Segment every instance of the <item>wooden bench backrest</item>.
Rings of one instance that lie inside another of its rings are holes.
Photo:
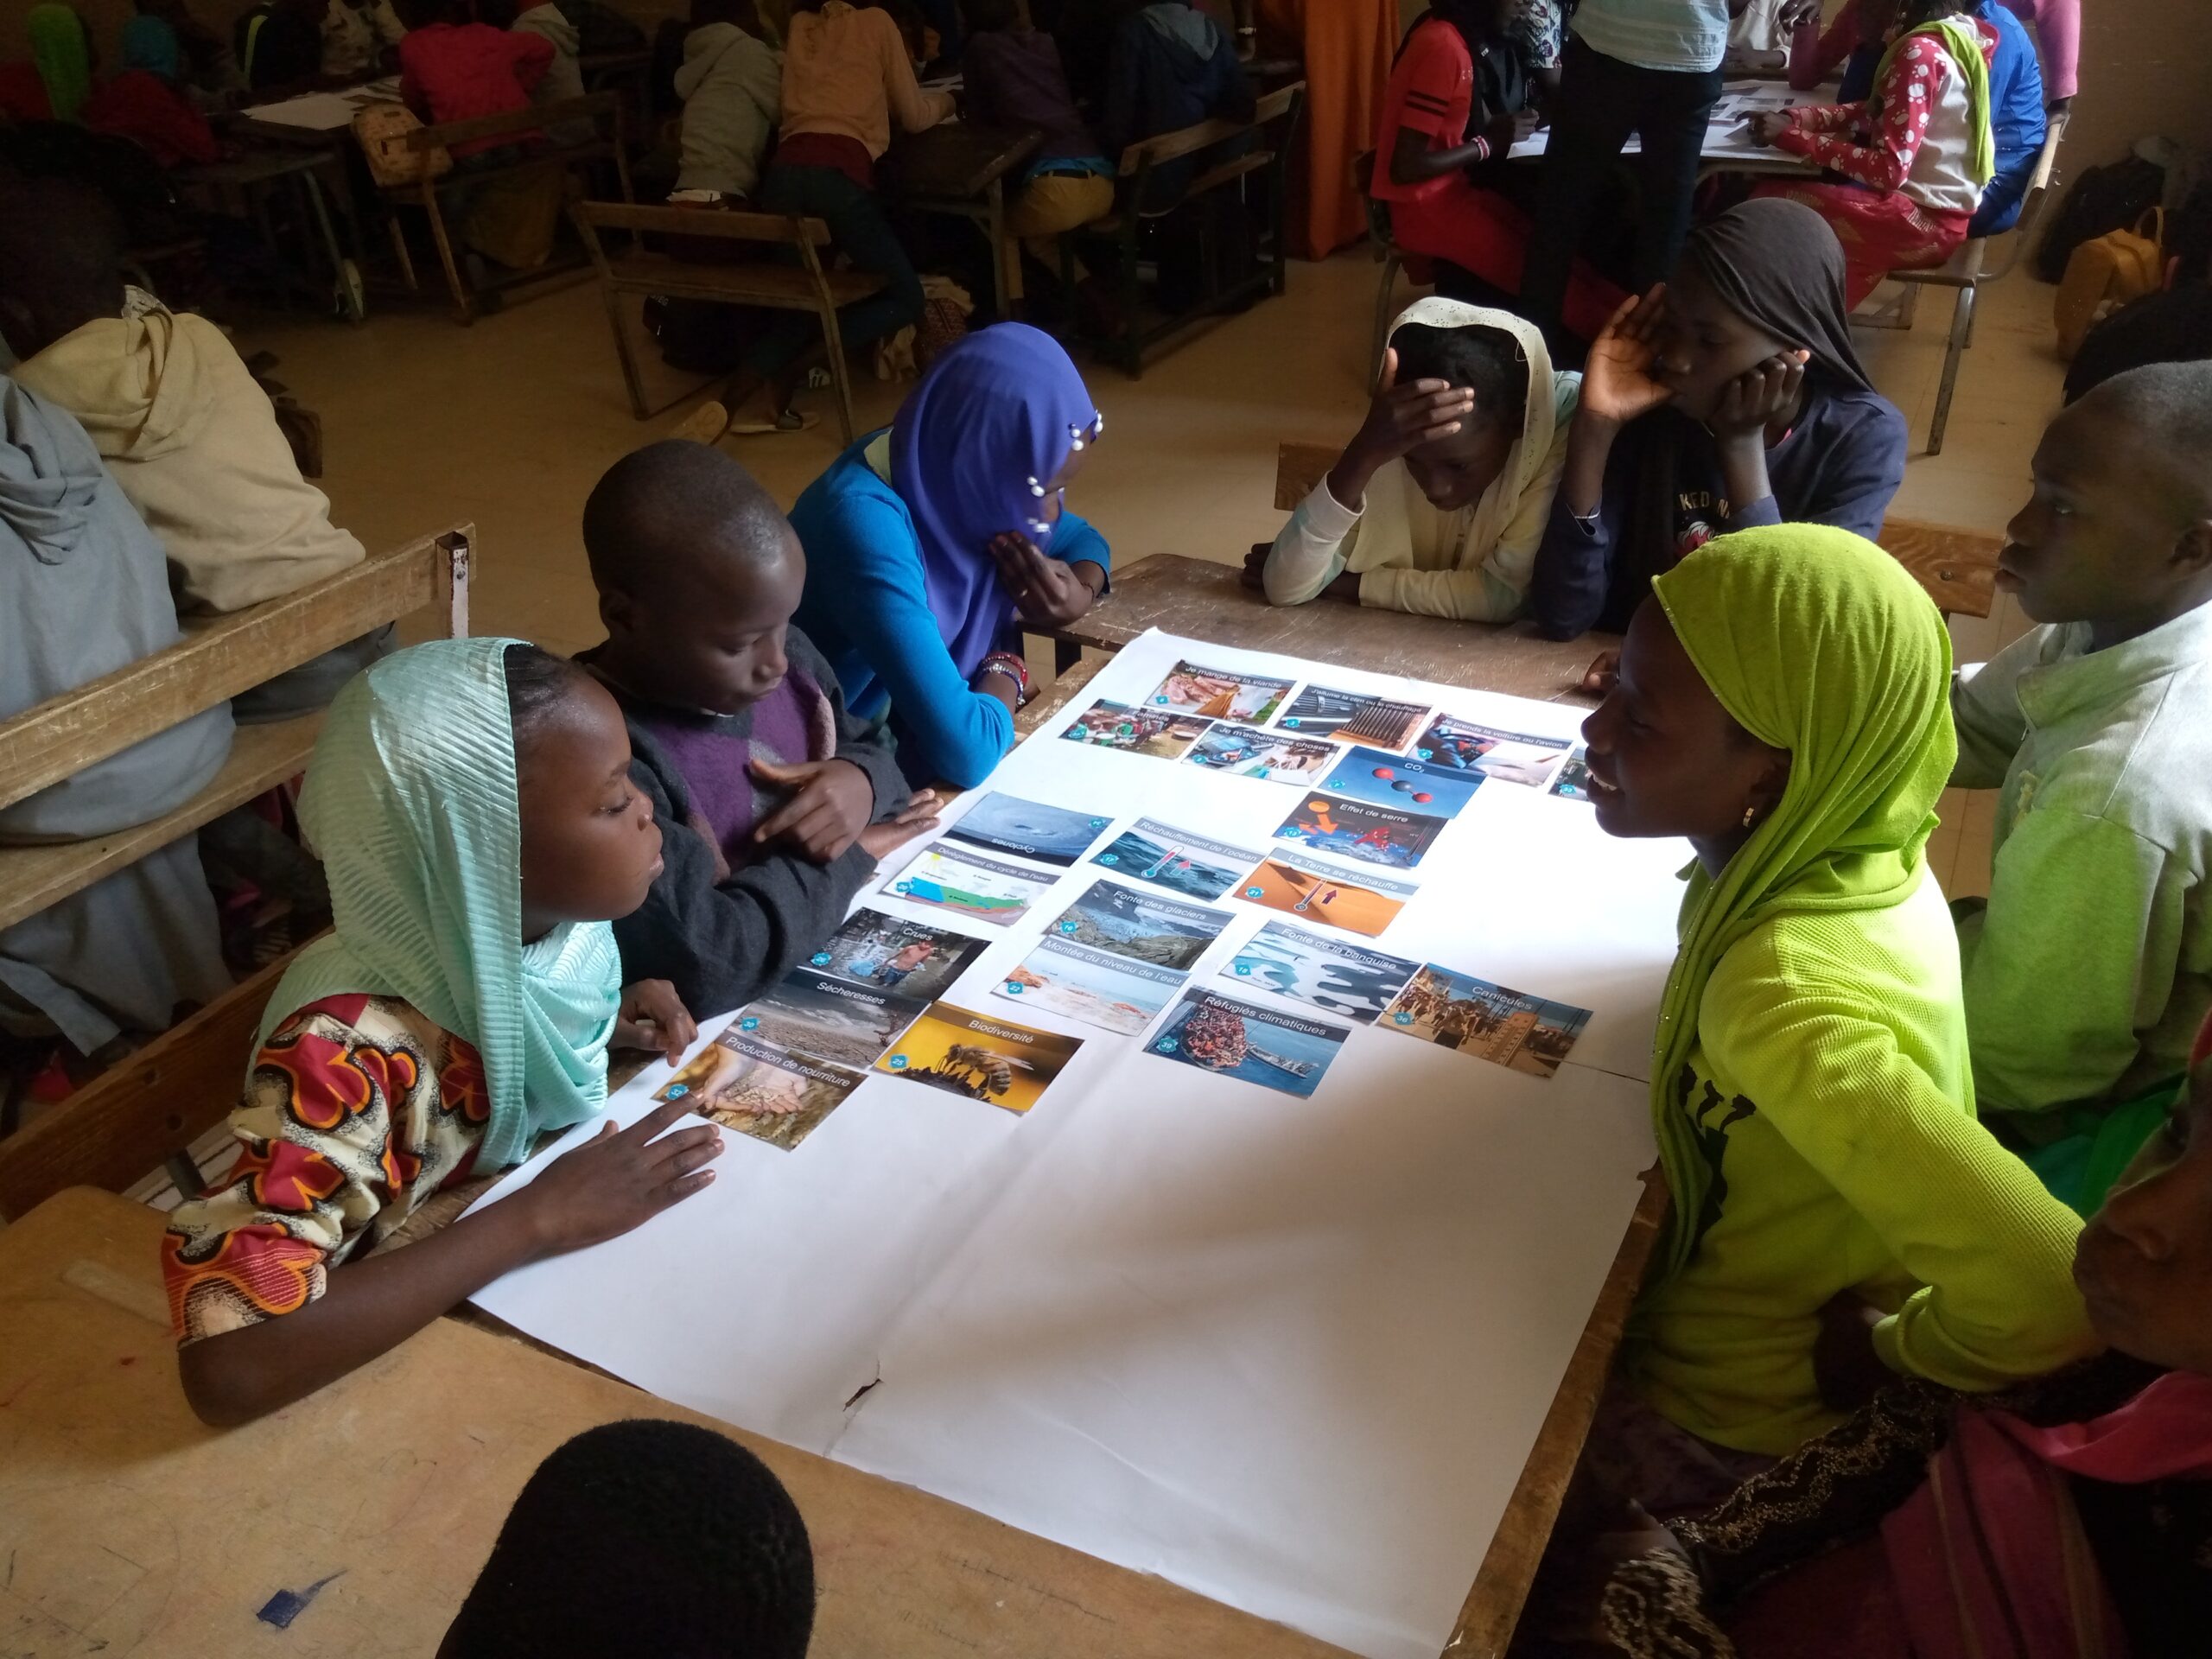
[[[1306,90],[1302,80],[1275,89],[1258,99],[1252,119],[1241,121],[1224,118],[1215,118],[1132,143],[1125,149],[1117,170],[1125,178],[1136,175],[1147,162],[1155,167],[1210,147],[1243,132],[1259,128],[1285,115]]]
[[[823,219],[791,215],[584,200],[573,204],[572,212],[579,225],[594,230],[611,230],[784,245],[827,245],[830,239],[830,229]]]
[[[480,140],[540,131],[545,127],[587,118],[613,118],[619,131],[623,117],[620,93],[607,92],[516,111],[422,128],[408,133],[406,145],[410,151],[421,151]]]
[[[1892,516],[1885,521],[1878,540],[1916,578],[1946,615],[1988,616],[1993,601],[1993,575],[2003,538],[1975,531],[1921,523]],[[1285,512],[1296,507],[1333,467],[1340,450],[1326,445],[1287,442],[1279,446],[1274,505]]]
[[[474,525],[458,524],[381,554],[289,594],[188,629],[180,643],[29,709],[0,724],[0,809],[22,800],[99,761],[390,621],[431,606],[445,607],[451,633],[467,633],[466,586]]]

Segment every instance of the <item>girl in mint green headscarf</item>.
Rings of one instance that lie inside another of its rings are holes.
[[[301,823],[328,874],[334,929],[297,956],[269,1001],[234,1128],[243,1149],[226,1181],[175,1211],[162,1253],[188,1396],[208,1421],[236,1422],[299,1397],[378,1354],[515,1265],[625,1232],[709,1181],[720,1139],[710,1127],[660,1136],[683,1108],[662,1108],[619,1135],[610,1124],[512,1199],[332,1280],[329,1270],[386,1236],[435,1192],[522,1160],[538,1140],[603,1109],[609,1043],[680,1054],[696,1030],[664,982],[622,987],[609,921],[638,907],[661,868],[659,836],[649,803],[630,785],[626,727],[610,695],[570,664],[518,641],[464,639],[398,652],[352,681],[331,705],[301,800]]]
[[[1675,1210],[1624,1358],[1645,1440],[1673,1434],[1701,1479],[1792,1451],[1895,1371],[1974,1391],[2045,1372],[2094,1346],[2069,1272],[2077,1221],[1975,1122],[1955,940],[1943,900],[1922,855],[1956,750],[1948,706],[1949,638],[1936,609],[1904,569],[1871,542],[1825,526],[1782,525],[1719,537],[1658,578],[1625,639],[1617,684],[1584,728],[1598,821],[1616,836],[1687,836],[1695,849],[1655,1046],[1651,1109]],[[1718,1496],[1693,1490],[1634,1493],[1654,1505]]]

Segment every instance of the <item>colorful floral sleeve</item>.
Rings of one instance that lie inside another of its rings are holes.
[[[1944,77],[1956,73],[1941,41],[1930,34],[1909,35],[1896,54],[1869,106],[1877,112],[1867,143],[1810,129],[1804,112],[1775,139],[1777,147],[1802,155],[1827,168],[1885,193],[1898,189],[1910,175]]]
[[[489,1113],[475,1051],[428,1023],[404,1004],[356,995],[331,998],[298,1010],[262,1048],[231,1125],[241,1144],[237,1162],[222,1184],[175,1210],[164,1238],[162,1265],[180,1345],[296,1311],[323,1294],[328,1268],[346,1258],[365,1234],[378,1236],[398,1224],[423,1198],[469,1170]]]

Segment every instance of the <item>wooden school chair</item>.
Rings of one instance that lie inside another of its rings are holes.
[[[1988,250],[1995,237],[1968,238],[1942,265],[1925,269],[1891,270],[1888,277],[1905,286],[1893,310],[1853,319],[1865,326],[1907,330],[1913,326],[1918,296],[1923,287],[1949,288],[1955,295],[1942,370],[1925,454],[1940,454],[1962,353],[1971,346],[1978,289],[2010,275],[2032,241],[2051,196],[2056,158],[2069,117],[2063,111],[2050,118],[2047,130],[2018,219],[2009,233],[2010,241],[2002,259],[1992,264]]]
[[[1250,121],[1213,119],[1129,145],[1118,163],[1117,206],[1112,213],[1059,238],[1064,289],[1073,292],[1076,238],[1110,244],[1122,325],[1116,337],[1087,339],[1084,343],[1137,378],[1155,347],[1208,319],[1231,312],[1249,301],[1285,290],[1287,266],[1285,176],[1288,154],[1303,107],[1306,83],[1300,79],[1261,96]],[[1143,226],[1216,191],[1234,188],[1242,194],[1245,179],[1263,176],[1265,256],[1251,274],[1185,311],[1146,323],[1140,285],[1140,232]],[[1174,205],[1146,208],[1153,172],[1161,165],[1208,149],[1244,133],[1255,134],[1254,149],[1201,172]]]
[[[620,92],[606,92],[520,111],[423,128],[408,133],[406,149],[427,156],[456,143],[537,132],[566,123],[591,120],[597,134],[589,143],[563,146],[542,143],[499,164],[431,176],[427,163],[418,181],[385,188],[381,194],[388,209],[420,208],[425,214],[454,303],[456,320],[465,326],[473,322],[479,310],[479,295],[463,277],[441,203],[442,192],[543,167],[559,167],[564,173],[604,160],[613,160],[625,202],[634,200],[628,167],[624,99]],[[397,211],[388,211],[387,220],[396,258],[410,290],[419,291],[420,286]],[[550,264],[534,270],[512,273],[485,286],[489,291],[534,282],[572,267]]]
[[[1374,256],[1382,267],[1376,300],[1370,363],[1379,365],[1388,340],[1390,321],[1395,314],[1395,299],[1397,276],[1402,270],[1417,285],[1432,285],[1434,278],[1429,262],[1424,256],[1407,254],[1395,241],[1389,204],[1376,200],[1371,193],[1373,170],[1378,157],[1374,150],[1363,151],[1353,162],[1353,177],[1363,203]]]
[[[1944,616],[1987,617],[1994,603],[1994,575],[2003,538],[1980,531],[1923,523],[1891,515],[1876,539],[1916,578]],[[1333,466],[1341,451],[1337,446],[1285,442],[1280,444],[1274,506],[1287,512],[1298,506]]]
[[[571,215],[598,276],[633,414],[641,421],[651,417],[632,336],[625,319],[622,296],[662,296],[813,314],[822,327],[845,442],[855,437],[849,375],[836,320],[837,310],[874,295],[887,284],[880,274],[828,270],[822,257],[831,238],[824,221],[801,216],[582,201],[571,204]],[[677,236],[795,251],[797,261],[712,264],[685,262],[641,246],[640,234]],[[632,249],[618,256],[609,255],[601,232],[630,232]]]
[[[465,637],[474,525],[461,524],[421,537],[281,597],[238,613],[190,624],[179,643],[0,722],[0,807],[24,799],[92,765],[385,624],[428,610],[436,637]],[[120,1192],[183,1151],[220,1121],[235,1102],[261,1012],[290,957],[271,964],[96,1078],[0,1146],[0,1218],[18,1217],[53,1192],[80,1184]],[[194,798],[163,817],[105,837],[75,842],[0,848],[0,929],[35,913],[177,839],[302,771],[324,721],[318,711],[284,721],[238,727],[225,765]],[[186,1158],[176,1168],[181,1191],[199,1190]]]

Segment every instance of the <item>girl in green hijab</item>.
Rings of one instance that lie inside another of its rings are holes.
[[[664,982],[623,987],[609,921],[637,908],[662,866],[652,805],[630,784],[626,725],[609,693],[572,665],[520,641],[465,639],[429,643],[394,655],[352,681],[331,705],[300,803],[302,828],[326,862],[335,926],[296,957],[270,999],[233,1128],[243,1147],[229,1177],[174,1212],[162,1252],[187,1396],[206,1421],[237,1423],[301,1397],[378,1355],[512,1268],[626,1232],[710,1181],[720,1135],[707,1125],[664,1135],[683,1109],[660,1108],[619,1135],[611,1122],[517,1195],[406,1249],[329,1272],[385,1237],[434,1192],[521,1161],[538,1140],[604,1109],[609,1043],[680,1055],[696,1029]]]
[[[92,89],[92,54],[85,24],[72,6],[61,3],[43,3],[32,7],[25,21],[33,63],[44,86],[54,120],[73,122]]]
[[[1611,1420],[1641,1438],[1644,1502],[1688,1503],[1719,1495],[1699,1485],[1793,1450],[1897,1372],[1973,1391],[2044,1373],[2094,1346],[2069,1270],[2078,1221],[1976,1122],[1954,933],[1922,854],[1956,751],[1948,709],[1949,640],[1942,619],[1908,574],[1880,549],[1847,531],[1793,524],[1718,537],[1655,581],[1624,640],[1617,682],[1584,728],[1599,825],[1616,836],[1686,836],[1695,849],[1655,1046],[1651,1103],[1674,1213],[1623,1358],[1632,1398]],[[1688,1485],[1652,1489],[1653,1471],[1688,1471]],[[1652,1457],[1653,1440],[1674,1441],[1683,1458]]]

